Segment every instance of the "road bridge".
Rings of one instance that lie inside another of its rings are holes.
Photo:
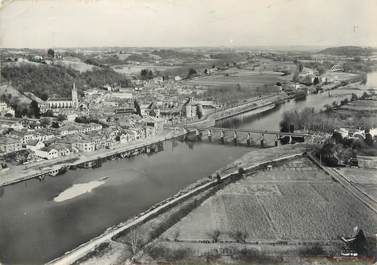
[[[211,127],[206,129],[190,128],[186,128],[187,132],[188,132],[187,137],[190,139],[203,140],[207,140],[211,142],[225,144],[223,143],[245,144],[251,146],[259,145],[262,147],[272,144],[278,146],[282,139],[286,143],[304,142],[311,138],[312,135],[308,133],[298,132],[282,132],[273,130],[253,129],[245,130],[247,129],[233,129],[225,128]]]

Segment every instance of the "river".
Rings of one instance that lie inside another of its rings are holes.
[[[350,89],[338,89],[336,90],[331,90],[331,96],[326,92],[318,94],[312,94],[307,96],[306,100],[301,100],[297,101],[292,99],[287,103],[283,104],[276,108],[256,115],[249,115],[246,113],[233,118],[226,119],[221,121],[217,122],[216,126],[221,127],[229,128],[248,129],[253,129],[280,130],[279,124],[282,118],[284,112],[288,111],[295,110],[299,111],[307,107],[311,107],[318,111],[324,107],[327,104],[331,105],[334,101],[338,102],[345,98],[351,98],[351,94],[354,93],[359,96],[365,91]]]
[[[32,180],[13,185],[0,188],[0,261],[6,263],[41,263],[52,259],[100,234],[109,227],[119,223],[137,214],[199,179],[205,177],[251,150],[251,148],[230,145],[224,146],[207,143],[197,143],[189,145],[183,142],[176,141],[164,143],[164,151],[151,155],[143,155],[129,159],[109,161],[103,164],[101,168],[93,169],[77,169],[55,177],[47,177],[44,181]],[[330,98],[327,93],[308,96],[305,101],[291,101],[275,109],[263,114],[251,117],[246,114],[236,118],[226,120],[218,124],[224,127],[278,129],[280,119],[284,111],[309,107],[319,108],[326,104],[331,104],[334,100],[338,101],[354,92],[361,95],[362,91],[346,90],[334,90]]]

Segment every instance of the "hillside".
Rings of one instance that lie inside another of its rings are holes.
[[[32,92],[37,96],[44,100],[54,94],[58,96],[65,97],[70,95],[73,82],[75,82],[80,92],[91,87],[98,87],[107,84],[112,84],[117,83],[123,86],[127,86],[127,80],[125,76],[109,68],[94,68],[90,71],[80,72],[69,67],[67,68],[62,66],[38,64],[40,65],[21,64],[23,65],[13,66],[5,65],[1,73],[3,78],[11,82],[12,86],[18,89],[21,93],[26,92]]]
[[[367,47],[351,46],[341,46],[339,47],[333,47],[322,50],[319,53],[323,54],[341,56],[369,56],[373,54],[375,52],[377,52],[376,48]]]

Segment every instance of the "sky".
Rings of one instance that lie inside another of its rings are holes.
[[[352,45],[377,47],[377,0],[0,0],[0,47],[5,48],[91,47],[97,46],[152,47],[232,46],[329,46]]]

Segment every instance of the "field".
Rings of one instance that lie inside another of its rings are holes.
[[[271,170],[260,171],[226,187],[207,200],[200,206],[163,234],[162,238],[172,240],[174,235],[179,234],[178,241],[188,241],[211,240],[214,230],[220,231],[219,241],[235,241],[234,233],[239,231],[246,236],[246,241],[284,240],[293,241],[318,241],[338,240],[340,235],[350,235],[354,226],[359,226],[368,234],[375,234],[377,230],[377,215],[368,208],[360,201],[351,195],[339,184],[335,182],[327,175],[319,169],[308,160],[302,158],[277,167]]]
[[[357,77],[358,75],[359,74],[355,74],[343,72],[335,72],[327,71],[324,76],[325,77],[330,81],[346,81]]]
[[[342,109],[358,111],[377,111],[377,100],[358,100],[356,101],[350,102],[342,107]]]
[[[354,183],[358,188],[371,197],[376,201],[377,201],[377,170],[375,169],[357,168],[343,168],[339,170],[348,180]]]
[[[284,80],[280,73],[272,72],[256,72],[244,70],[236,69],[231,69],[226,71],[212,75],[195,78],[184,83],[191,85],[206,86],[210,88],[216,88],[229,87],[227,88],[236,87],[238,83],[242,88],[253,90],[259,87],[264,87],[264,85],[271,86],[276,84],[276,82],[280,82]]]
[[[63,60],[56,61],[55,63],[56,65],[60,65],[66,67],[71,68],[80,72],[84,72],[93,70],[93,68],[97,68],[95,66],[82,62],[80,59],[72,57],[68,57]]]
[[[112,67],[114,71],[118,72],[123,74],[130,75],[140,74],[141,70],[144,69],[149,69],[155,72],[158,71],[163,72],[169,70],[174,70],[180,68],[180,67],[172,66],[168,66],[148,65],[133,65],[129,64],[131,65],[117,65]]]

